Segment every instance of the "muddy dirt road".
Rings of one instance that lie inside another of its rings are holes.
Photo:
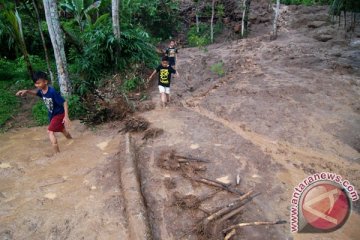
[[[119,150],[120,139],[109,129],[96,132],[88,130],[76,120],[71,128],[74,139],[69,141],[60,135],[59,144],[62,152],[56,156],[48,157],[52,152],[46,133],[46,127],[24,128],[10,131],[0,136],[1,147],[0,168],[0,239],[127,239],[126,221],[124,215],[124,206],[119,181],[119,162],[115,155]]]
[[[317,172],[334,172],[349,180],[358,190],[360,186],[360,73],[359,28],[351,43],[344,39],[343,35],[337,33],[337,26],[326,24],[326,8],[305,8],[293,10],[285,8],[278,40],[270,42],[268,35],[254,33],[253,38],[212,45],[205,50],[196,48],[180,49],[178,67],[181,79],[174,79],[172,87],[172,104],[166,109],[159,108],[138,114],[150,121],[150,127],[162,129],[164,133],[157,138],[143,139],[143,133],[132,134],[137,146],[141,186],[148,212],[154,239],[210,239],[206,232],[195,232],[190,230],[210,212],[233,200],[236,195],[197,183],[184,176],[184,169],[178,166],[163,166],[159,160],[163,152],[174,150],[177,154],[205,159],[211,162],[192,166],[189,172],[211,179],[233,184],[238,174],[241,178],[240,185],[235,187],[237,191],[246,192],[252,189],[261,194],[248,204],[236,218],[238,222],[289,220],[292,189],[306,177]],[[123,142],[119,123],[111,123],[95,130],[88,129],[76,121],[71,130],[75,139],[70,141],[60,138],[61,153],[53,157],[44,157],[52,151],[43,127],[12,130],[0,136],[0,239],[128,239],[127,224],[122,193],[119,182],[119,165],[117,155]],[[324,234],[291,234],[289,224],[242,228],[233,239],[359,239],[360,210],[359,201],[354,203],[351,214],[346,224],[336,232]],[[222,63],[225,74],[221,76],[211,70],[212,65]],[[155,81],[150,93],[153,102],[158,103],[158,93]],[[181,195],[194,199],[193,204],[183,204]],[[325,34],[327,41],[316,40]]]
[[[198,175],[234,184],[237,173],[243,179],[239,188],[243,192],[253,189],[262,193],[242,213],[240,220],[244,222],[260,221],[289,220],[291,199],[293,188],[309,175],[319,172],[331,172],[341,175],[358,188],[360,184],[359,146],[360,142],[360,53],[358,45],[351,44],[335,33],[338,27],[326,24],[326,8],[305,8],[299,12],[287,8],[283,16],[283,24],[278,41],[268,42],[269,36],[260,35],[243,40],[209,46],[205,50],[193,49],[181,49],[177,66],[182,78],[173,80],[172,91],[173,104],[167,109],[157,109],[141,114],[156,127],[163,129],[165,133],[158,139],[144,143],[140,160],[144,177],[143,184],[146,198],[151,210],[154,233],[157,239],[209,239],[209,235],[189,231],[210,212],[235,197],[227,193],[222,193],[202,202],[198,208],[185,208],[176,204],[176,195],[201,197],[209,195],[212,189],[184,178],[183,171],[158,168],[157,163],[163,151],[175,150],[182,155],[189,155],[211,160],[206,166],[206,172],[198,171]],[[291,234],[289,224],[269,227],[257,226],[242,229],[236,239],[357,239],[360,233],[356,226],[360,223],[358,200],[353,206],[352,214],[344,227],[333,233],[323,234]],[[218,63],[223,64],[225,76],[220,76],[210,68]],[[329,33],[332,40],[325,42],[316,40],[318,33]],[[322,27],[313,27],[313,21],[322,21]],[[152,95],[157,102],[157,90],[155,85]]]

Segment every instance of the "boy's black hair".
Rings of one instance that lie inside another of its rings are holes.
[[[37,71],[33,73],[32,78],[33,82],[35,83],[37,80],[42,79],[48,80],[47,75],[45,72],[39,71]]]
[[[168,56],[163,56],[162,59],[162,61],[168,61]]]

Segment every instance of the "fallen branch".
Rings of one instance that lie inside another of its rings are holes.
[[[54,182],[39,186],[41,188],[48,187],[49,186],[58,184],[66,182],[66,179],[62,179],[61,181]]]
[[[236,230],[234,229],[228,233],[225,237],[224,240],[228,240],[233,236],[236,234]]]
[[[240,207],[236,209],[235,209],[222,217],[223,218],[219,219],[219,222],[222,222],[232,217],[241,212],[244,208],[244,206],[242,206]]]
[[[206,218],[204,219],[203,224],[205,226],[210,222],[217,219],[223,215],[229,213],[229,212],[242,206],[248,202],[242,202],[247,199],[252,199],[251,194],[253,193],[253,189],[242,196],[226,206],[212,214]]]
[[[241,192],[233,189],[229,188],[229,186],[222,183],[221,183],[211,180],[203,178],[191,178],[192,180],[206,184],[212,186],[217,187],[232,193],[239,195],[243,195],[244,193]]]
[[[283,224],[287,222],[284,220],[278,220],[280,221],[264,222],[255,222],[245,223],[241,223],[234,225],[231,226],[227,228],[222,231],[224,233],[228,232],[228,231],[247,226],[251,226],[266,225],[270,225]]]
[[[208,216],[211,214],[210,212],[200,207],[198,207],[198,210],[202,211],[204,213]]]
[[[199,162],[210,163],[210,161],[205,159],[198,158],[190,156],[187,156],[175,155],[176,158],[185,159],[188,161],[194,161]]]
[[[180,239],[182,239],[193,232],[202,227],[205,228],[208,223],[214,220],[215,220],[223,215],[228,213],[233,210],[239,208],[247,203],[260,194],[261,193],[256,194],[252,196],[250,195],[253,193],[253,189],[231,203],[224,207],[218,210],[214,213],[213,213],[200,222],[194,227],[181,236]],[[247,198],[248,200],[243,202],[243,200],[246,200]]]

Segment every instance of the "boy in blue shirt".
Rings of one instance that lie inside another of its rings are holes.
[[[40,97],[42,98],[48,110],[48,115],[50,123],[47,131],[55,153],[59,153],[59,149],[56,137],[54,133],[57,132],[62,132],[67,139],[71,139],[72,138],[69,132],[66,131],[65,126],[70,126],[70,121],[68,113],[68,105],[64,98],[52,87],[48,86],[48,82],[46,73],[39,71],[34,73],[33,78],[33,82],[38,91],[26,90],[21,90],[16,93],[17,96],[23,96],[27,94]]]

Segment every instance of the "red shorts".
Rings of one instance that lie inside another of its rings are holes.
[[[65,114],[64,116],[64,112],[63,114],[59,114],[54,116],[51,120],[49,125],[48,128],[49,131],[58,132],[62,132],[64,130],[64,126],[63,121]]]

